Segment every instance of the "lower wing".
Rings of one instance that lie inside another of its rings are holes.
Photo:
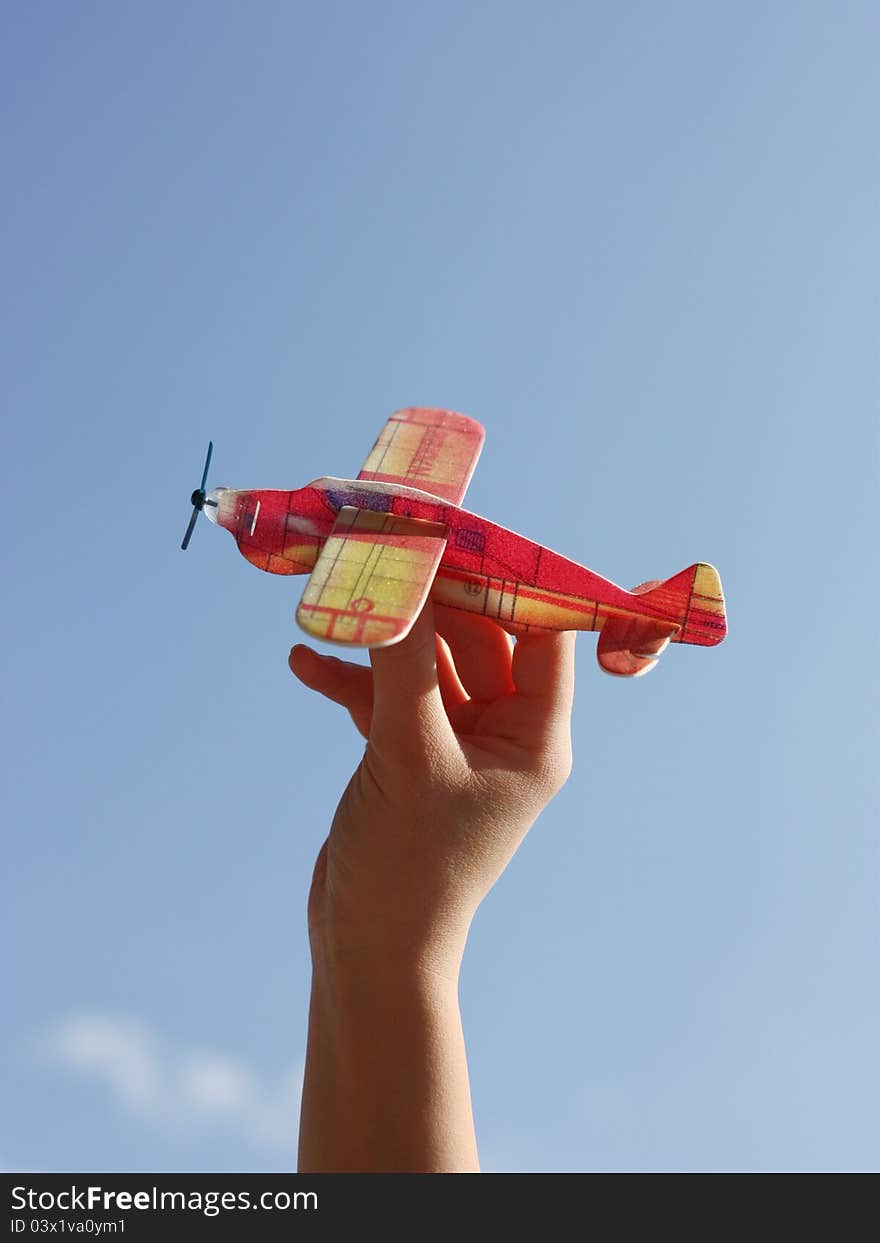
[[[316,561],[297,612],[298,623],[310,636],[345,645],[376,647],[388,646],[404,638],[424,605],[446,545],[448,529],[445,525],[352,507],[343,507]]]

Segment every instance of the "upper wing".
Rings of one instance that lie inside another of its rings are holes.
[[[483,427],[476,421],[466,416],[448,411],[424,408],[407,408],[390,416],[357,479],[399,483],[421,489],[457,505],[461,503],[481,450],[485,434]]]
[[[317,559],[296,615],[300,626],[314,637],[339,643],[372,647],[388,646],[405,637],[425,602],[445,547],[448,529],[445,525],[347,506],[340,509],[333,529]]]

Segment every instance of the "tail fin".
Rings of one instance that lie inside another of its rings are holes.
[[[679,624],[681,631],[673,641],[704,646],[714,646],[723,640],[727,632],[724,596],[719,575],[713,565],[698,563],[641,594],[640,604],[648,605],[650,615]]]
[[[719,644],[726,635],[727,627],[723,592],[717,571],[710,564],[698,563],[665,581],[652,581],[634,589],[632,594],[639,597],[639,616],[609,616],[600,633],[597,649],[598,662],[605,671],[617,676],[638,677],[655,666],[660,655],[670,641],[709,646]]]

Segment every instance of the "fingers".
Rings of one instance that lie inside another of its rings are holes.
[[[514,692],[515,686],[511,667],[513,646],[510,637],[494,621],[479,614],[471,614],[456,609],[437,606],[435,610],[435,622],[437,629],[449,647],[461,685],[472,699],[485,703],[492,702]]]
[[[556,726],[568,731],[574,692],[574,659],[576,634],[572,632],[554,632],[541,634],[526,634],[519,638],[514,649],[512,671],[517,695],[529,702],[536,724],[546,729]]]
[[[369,733],[373,700],[372,674],[370,668],[319,654],[305,645],[296,645],[291,650],[288,661],[291,670],[305,685],[346,708],[360,733],[366,737]]]
[[[373,736],[403,747],[410,742],[429,742],[432,749],[455,742],[443,704],[438,677],[437,651],[432,608],[429,601],[404,639],[390,647],[371,649],[370,656],[373,673]]]
[[[469,702],[469,697],[460,680],[448,644],[438,633],[436,639],[436,656],[438,676],[438,683],[443,703],[448,714],[455,713],[465,704]]]

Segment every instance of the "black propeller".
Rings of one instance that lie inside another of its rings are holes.
[[[192,493],[191,500],[193,511],[181,545],[181,550],[186,550],[193,532],[199,512],[204,508],[206,497],[205,488],[213,450],[213,443],[209,442],[207,454],[200,486]]]

